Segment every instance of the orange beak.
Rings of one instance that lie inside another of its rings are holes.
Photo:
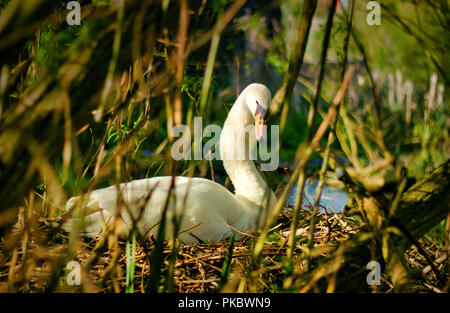
[[[255,136],[258,141],[260,141],[263,136],[263,132],[264,120],[261,116],[261,113],[259,113],[255,115]]]

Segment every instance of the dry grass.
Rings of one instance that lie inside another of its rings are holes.
[[[67,233],[56,232],[42,219],[38,218],[26,225],[22,219],[16,224],[11,236],[0,244],[0,292],[126,292],[126,264],[125,241],[121,240],[115,241],[114,236],[109,237],[103,251],[97,248],[102,238],[87,239],[83,238],[71,245]],[[292,273],[287,275],[286,249],[291,216],[290,211],[283,211],[269,235],[262,252],[262,265],[256,276],[256,284],[252,285],[251,259],[254,236],[246,236],[241,240],[235,242],[232,254],[231,273],[227,283],[221,286],[222,267],[228,251],[229,240],[211,243],[180,245],[174,264],[173,291],[181,293],[200,292],[276,292],[283,291],[283,284],[288,276],[300,277],[305,270],[305,256],[303,248],[308,240],[311,211],[302,211],[299,227],[297,231],[298,240],[294,255],[294,267]],[[350,238],[364,227],[356,218],[332,214],[318,213],[315,231],[313,263],[336,250],[342,242]],[[439,285],[426,262],[415,249],[411,248],[404,255],[413,272],[411,284],[415,292],[441,292]],[[150,281],[150,259],[155,246],[155,241],[151,233],[147,238],[139,238],[136,246],[134,292],[146,292]],[[438,264],[440,270],[447,271],[449,266],[444,247],[440,247],[428,240],[421,239],[422,245]],[[69,286],[66,281],[66,273],[64,269],[73,250],[74,259],[81,264],[81,286]],[[171,250],[167,245],[164,251],[164,263],[160,285],[161,291],[166,291],[168,269],[171,258]],[[390,292],[392,288],[388,280],[383,279],[385,292]]]

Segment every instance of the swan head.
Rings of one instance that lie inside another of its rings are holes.
[[[257,83],[254,83],[247,86],[242,93],[242,95],[249,110],[253,116],[255,123],[255,137],[259,142],[263,136],[263,128],[269,109],[271,102],[271,94],[269,89],[265,85]]]

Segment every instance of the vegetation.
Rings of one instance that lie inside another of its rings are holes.
[[[449,292],[450,167],[449,51],[450,8],[446,0],[420,1],[381,1],[381,25],[368,25],[366,1],[224,0],[201,1],[101,0],[81,0],[81,24],[68,25],[68,0],[3,0],[0,4],[0,234],[0,291],[5,292],[299,292],[395,292]],[[274,95],[268,123],[281,125],[280,170],[261,173],[280,199],[270,225],[242,239],[186,246],[178,240],[163,242],[157,234],[139,235],[133,230],[124,242],[111,227],[104,236],[91,240],[61,231],[55,224],[65,218],[65,203],[69,197],[130,180],[161,175],[191,175],[213,179],[232,189],[220,161],[199,160],[175,161],[170,155],[172,127],[183,124],[193,127],[193,118],[201,115],[203,123],[221,125],[240,90],[253,81],[266,84]],[[302,187],[307,177],[317,177],[320,186],[335,181],[351,195],[343,215],[318,212],[319,201],[311,209],[301,208]],[[366,263],[375,260],[381,264],[381,285],[368,286]],[[69,286],[67,263],[74,260],[81,264],[81,285]],[[284,201],[296,184],[298,192],[295,207],[287,207]]]

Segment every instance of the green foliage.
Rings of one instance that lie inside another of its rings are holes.
[[[131,236],[131,242],[130,244],[130,239],[129,237],[126,243],[126,292],[129,293],[133,293],[134,291],[135,266],[136,250],[136,231],[133,231],[132,235]],[[130,250],[131,247],[131,252]]]
[[[202,69],[189,67],[190,66],[185,66],[184,71],[182,87],[182,92],[186,92],[191,96],[197,101],[199,101],[202,86],[203,82],[203,73]],[[217,83],[213,75],[211,83],[211,89],[215,89],[217,87]]]
[[[9,4],[11,0],[2,0],[4,1],[0,2],[0,9],[2,9],[6,8],[8,4]]]
[[[295,154],[298,144],[306,139],[307,133],[306,127],[297,127],[300,125],[306,125],[307,121],[307,117],[306,112],[297,112],[295,107],[290,109],[292,113],[288,115],[287,120],[286,126],[281,138],[282,143],[283,147],[280,152],[280,160],[292,160],[295,158]],[[303,108],[307,107],[307,101],[305,98],[301,97],[300,105],[298,106]]]
[[[446,219],[443,219],[440,223],[429,230],[425,236],[428,239],[432,241],[436,244],[440,246],[445,246],[446,240]]]
[[[237,19],[237,28],[244,32],[250,43],[251,51],[246,51],[245,58],[250,59],[261,54],[262,51],[266,57],[264,61],[266,65],[273,68],[276,72],[280,74],[284,73],[287,69],[288,64],[287,60],[284,34],[276,34],[282,36],[271,35],[267,27],[267,17],[263,16],[259,11],[249,15],[245,15]]]
[[[233,252],[234,244],[236,233],[234,232],[230,240],[229,246],[228,247],[228,251],[226,255],[223,263],[222,270],[220,278],[220,286],[224,286],[228,280],[231,270],[231,265]]]
[[[109,131],[106,142],[109,144],[109,143],[114,144],[123,139],[128,135],[129,135],[132,130],[136,128],[136,127],[143,118],[143,114],[139,114],[137,118],[132,121],[133,125],[132,127],[128,126],[128,124],[124,122],[123,122],[119,125],[118,126],[117,122],[112,125]],[[137,144],[141,138],[139,137],[141,136],[136,136],[133,141]]]
[[[109,6],[111,5],[111,0],[92,0],[92,3],[100,7]]]

